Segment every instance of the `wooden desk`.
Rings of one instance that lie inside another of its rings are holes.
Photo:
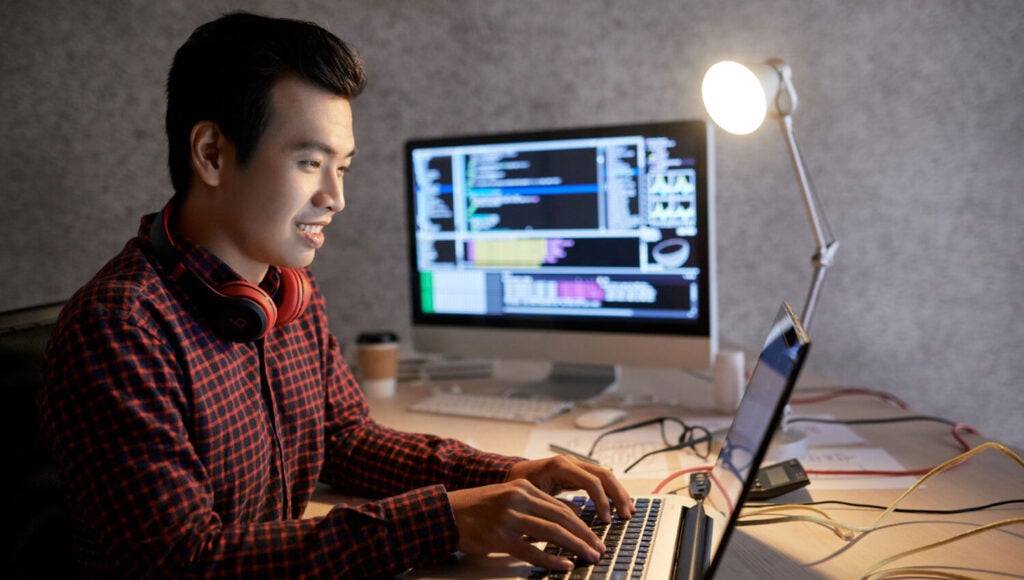
[[[1024,517],[1024,505],[1016,504],[999,508],[957,515],[890,514],[878,529],[846,542],[822,526],[803,522],[739,527],[732,537],[718,571],[717,578],[855,578],[878,561],[902,551],[931,543],[984,524],[1013,517]],[[950,509],[974,506],[1002,500],[1024,498],[1024,469],[999,452],[986,451],[964,464],[935,477],[900,505],[907,508]],[[370,399],[373,415],[381,423],[401,429],[458,438],[485,450],[512,455],[522,455],[533,425],[410,413],[405,409],[439,385],[401,385],[393,399]],[[983,534],[894,562],[890,567],[920,565],[974,577],[993,578],[1024,577],[1024,526],[1017,525]],[[961,453],[947,426],[927,421],[856,427],[856,431],[867,440],[865,446],[883,448],[907,469],[932,467]],[[713,402],[709,384],[701,378],[677,372],[636,370],[624,374],[619,392],[677,399],[681,404],[671,411],[680,416],[707,415]],[[795,416],[829,413],[842,419],[892,417],[911,414],[873,397],[849,396],[824,403],[796,406]],[[821,490],[810,487],[777,499],[776,503],[834,500],[889,505],[904,489],[860,490]],[[411,577],[507,577],[506,559],[491,557],[494,568],[461,565],[426,571]],[[829,505],[821,507],[843,522],[859,525],[874,523],[881,511]],[[338,498],[325,489],[320,492],[306,515],[325,514]],[[630,407],[630,421],[666,414],[665,404]],[[631,493],[648,493],[658,481],[624,480]],[[533,367],[503,366],[505,376],[529,377],[537,373]],[[570,428],[576,411],[543,424],[546,429]],[[492,383],[463,383],[465,390],[494,388]],[[800,386],[822,384],[816,377],[807,377]],[[978,445],[985,439],[967,435],[969,444]]]

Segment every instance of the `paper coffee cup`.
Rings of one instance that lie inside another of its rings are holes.
[[[736,411],[743,396],[745,388],[745,371],[744,352],[739,350],[724,349],[718,352],[715,359],[713,376],[715,408],[719,411],[725,413],[731,413]]]
[[[356,342],[357,357],[360,379],[360,384],[367,396],[374,397],[392,397],[395,393],[397,384],[399,353],[399,344],[397,334],[387,331],[378,331],[359,333]]]

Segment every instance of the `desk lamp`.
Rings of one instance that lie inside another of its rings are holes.
[[[814,273],[801,317],[804,328],[809,329],[827,269],[832,265],[834,256],[839,244],[833,236],[804,166],[804,162],[794,136],[792,114],[797,105],[797,95],[793,86],[790,66],[777,59],[771,59],[762,64],[746,65],[731,61],[722,61],[712,66],[705,74],[702,85],[702,95],[707,112],[715,123],[730,134],[743,135],[751,133],[760,127],[767,115],[777,118],[784,134],[816,246],[812,259]]]
[[[702,96],[708,114],[716,124],[726,131],[738,135],[750,134],[762,125],[766,116],[777,118],[785,138],[816,246],[811,260],[814,270],[801,318],[803,326],[808,332],[828,267],[832,265],[838,243],[834,238],[806,171],[801,153],[794,136],[792,116],[798,102],[790,67],[779,59],[770,59],[764,63],[751,65],[730,61],[718,62],[707,70],[702,83]],[[785,410],[786,416],[774,440],[770,460],[775,461],[802,457],[806,452],[806,438],[803,433],[788,426],[788,418],[791,412],[788,404]]]

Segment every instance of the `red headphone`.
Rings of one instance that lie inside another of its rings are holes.
[[[192,272],[183,264],[181,252],[174,242],[170,227],[173,206],[169,203],[159,214],[155,215],[150,231],[151,244],[156,254],[163,264],[172,270],[172,276],[183,284],[200,304],[218,336],[230,341],[244,343],[263,338],[271,327],[286,325],[301,316],[308,305],[312,289],[310,280],[301,271],[287,268],[272,268],[279,278],[278,288],[273,298],[257,285],[241,280],[231,281],[214,288]]]

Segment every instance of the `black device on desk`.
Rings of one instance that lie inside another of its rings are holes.
[[[806,486],[810,483],[805,470],[797,459],[791,459],[783,462],[764,467],[758,470],[757,476],[750,491],[749,499],[766,499],[773,498]]]

